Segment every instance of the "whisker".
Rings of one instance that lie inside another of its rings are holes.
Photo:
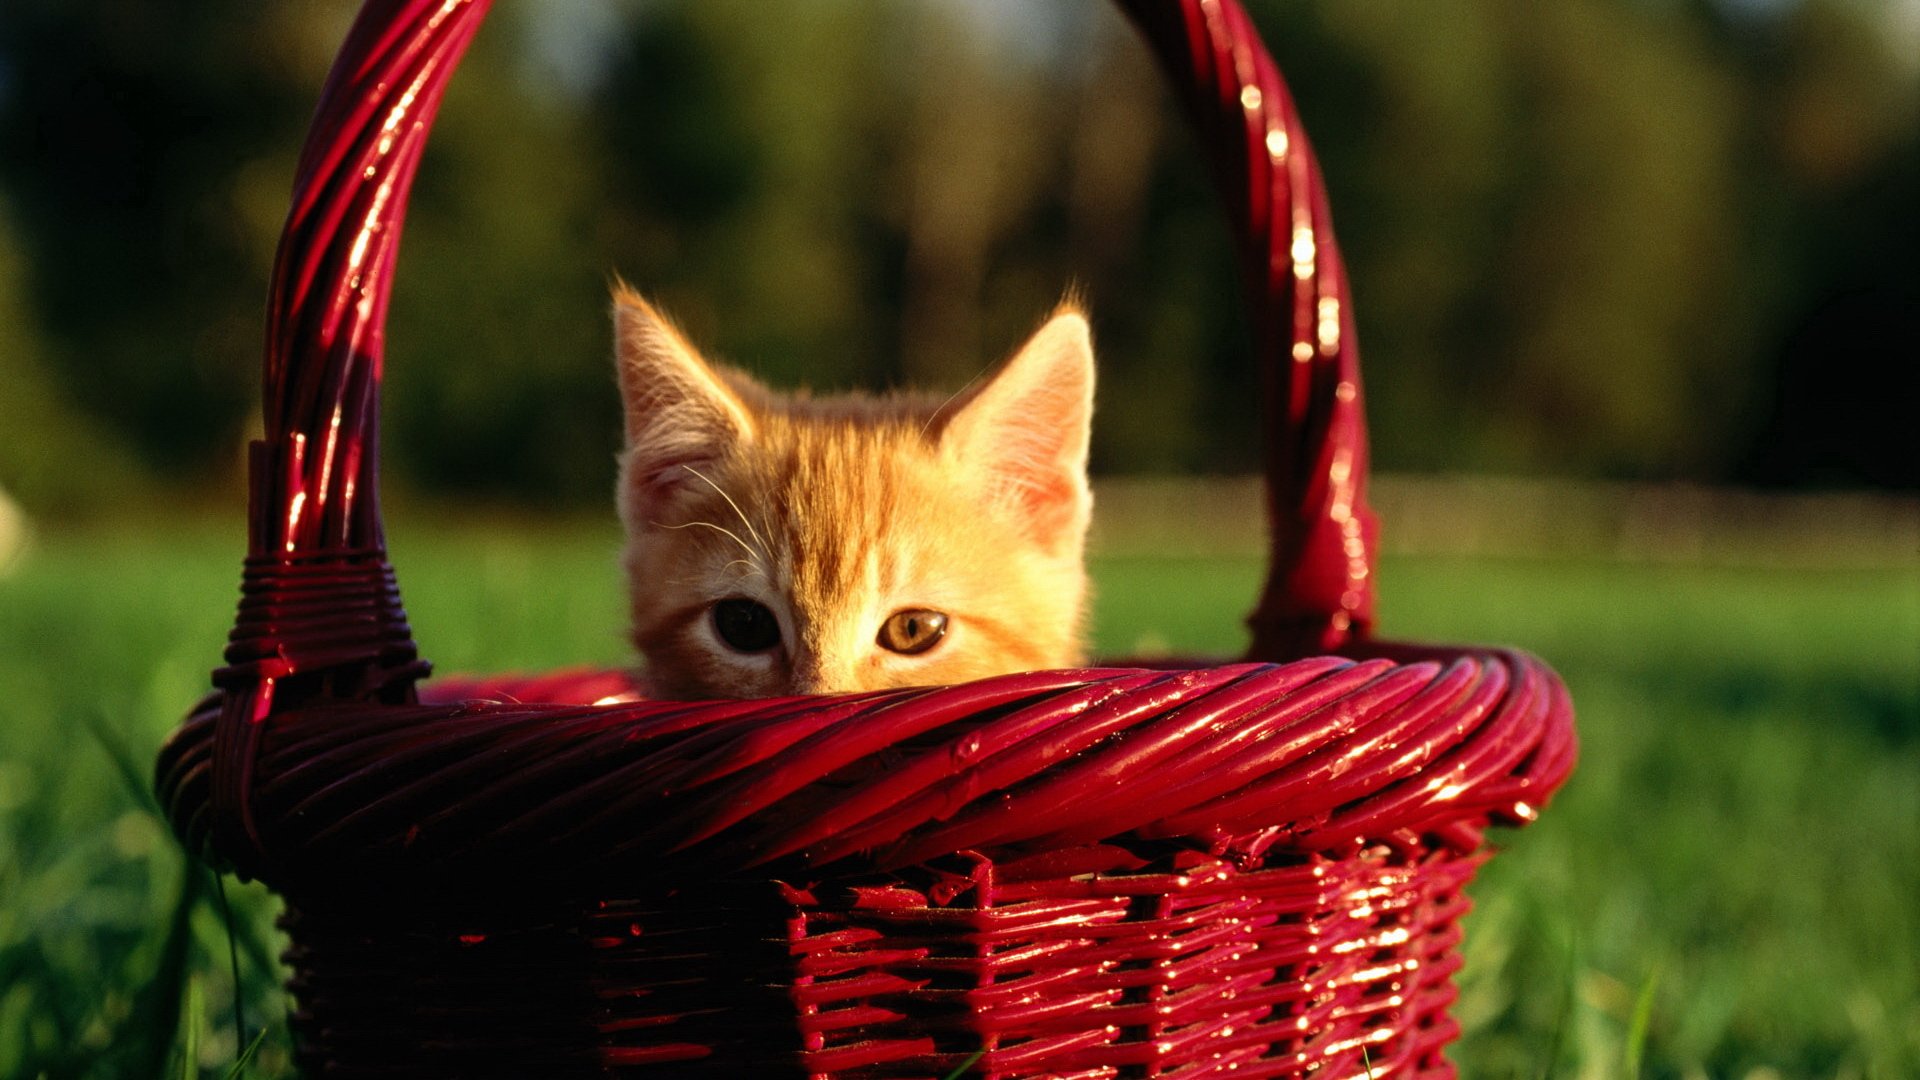
[[[743,548],[752,559],[756,561],[761,558],[760,553],[750,546],[735,533],[724,527],[707,521],[693,521],[678,525],[667,525],[653,520],[650,524],[658,528],[677,530],[692,527],[705,527],[716,531],[726,536]]]
[[[684,468],[706,483],[723,497],[754,538],[761,546],[762,554],[769,558],[771,557],[765,538],[758,532],[733,498],[711,479],[690,465],[682,464]]]
[[[970,389],[992,370],[991,364],[977,373],[965,384],[946,398],[928,417],[921,430],[920,435],[924,438],[928,431],[946,408]]]

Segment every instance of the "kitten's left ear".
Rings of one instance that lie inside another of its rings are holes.
[[[752,437],[753,423],[746,405],[724,376],[701,357],[669,321],[629,287],[617,283],[614,289],[615,362],[625,409],[626,448],[622,456],[621,498],[623,506],[634,510],[662,501],[690,483],[700,470],[711,469],[734,448]]]
[[[993,498],[1010,508],[1038,542],[1054,554],[1078,558],[1090,520],[1092,499],[1086,475],[1094,388],[1094,367],[1090,328],[1083,314],[1069,306],[1056,313],[985,384],[964,397],[941,431],[941,444],[954,452],[963,466],[983,477]]]

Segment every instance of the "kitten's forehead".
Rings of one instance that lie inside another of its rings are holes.
[[[763,489],[773,502],[768,511],[778,519],[796,592],[845,597],[880,588],[899,572],[906,539],[925,539],[921,521],[939,494],[927,481],[934,468],[931,452],[913,430],[896,424],[866,428],[829,423],[814,431],[798,430],[777,453],[763,458],[775,467]]]

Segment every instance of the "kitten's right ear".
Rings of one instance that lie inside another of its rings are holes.
[[[745,405],[670,322],[629,286],[617,282],[613,288],[612,312],[615,334],[615,363],[624,407],[626,447],[622,457],[622,499],[656,502],[690,481],[726,454],[731,447],[752,437],[753,423]]]
[[[1086,471],[1094,390],[1094,363],[1089,326],[1084,315],[1069,301],[986,382],[954,398],[957,406],[945,423],[940,440],[984,480],[992,501],[1013,508],[1016,520],[1048,551],[1078,561],[1081,556],[1093,506]]]

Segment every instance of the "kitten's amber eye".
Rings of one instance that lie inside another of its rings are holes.
[[[927,651],[939,643],[947,630],[948,618],[944,613],[922,609],[910,609],[894,613],[882,626],[878,638],[879,644],[894,652],[911,655]]]
[[[717,602],[712,609],[712,619],[715,631],[726,644],[741,652],[760,652],[777,646],[781,639],[779,624],[773,612],[763,604],[743,598],[734,598]]]

